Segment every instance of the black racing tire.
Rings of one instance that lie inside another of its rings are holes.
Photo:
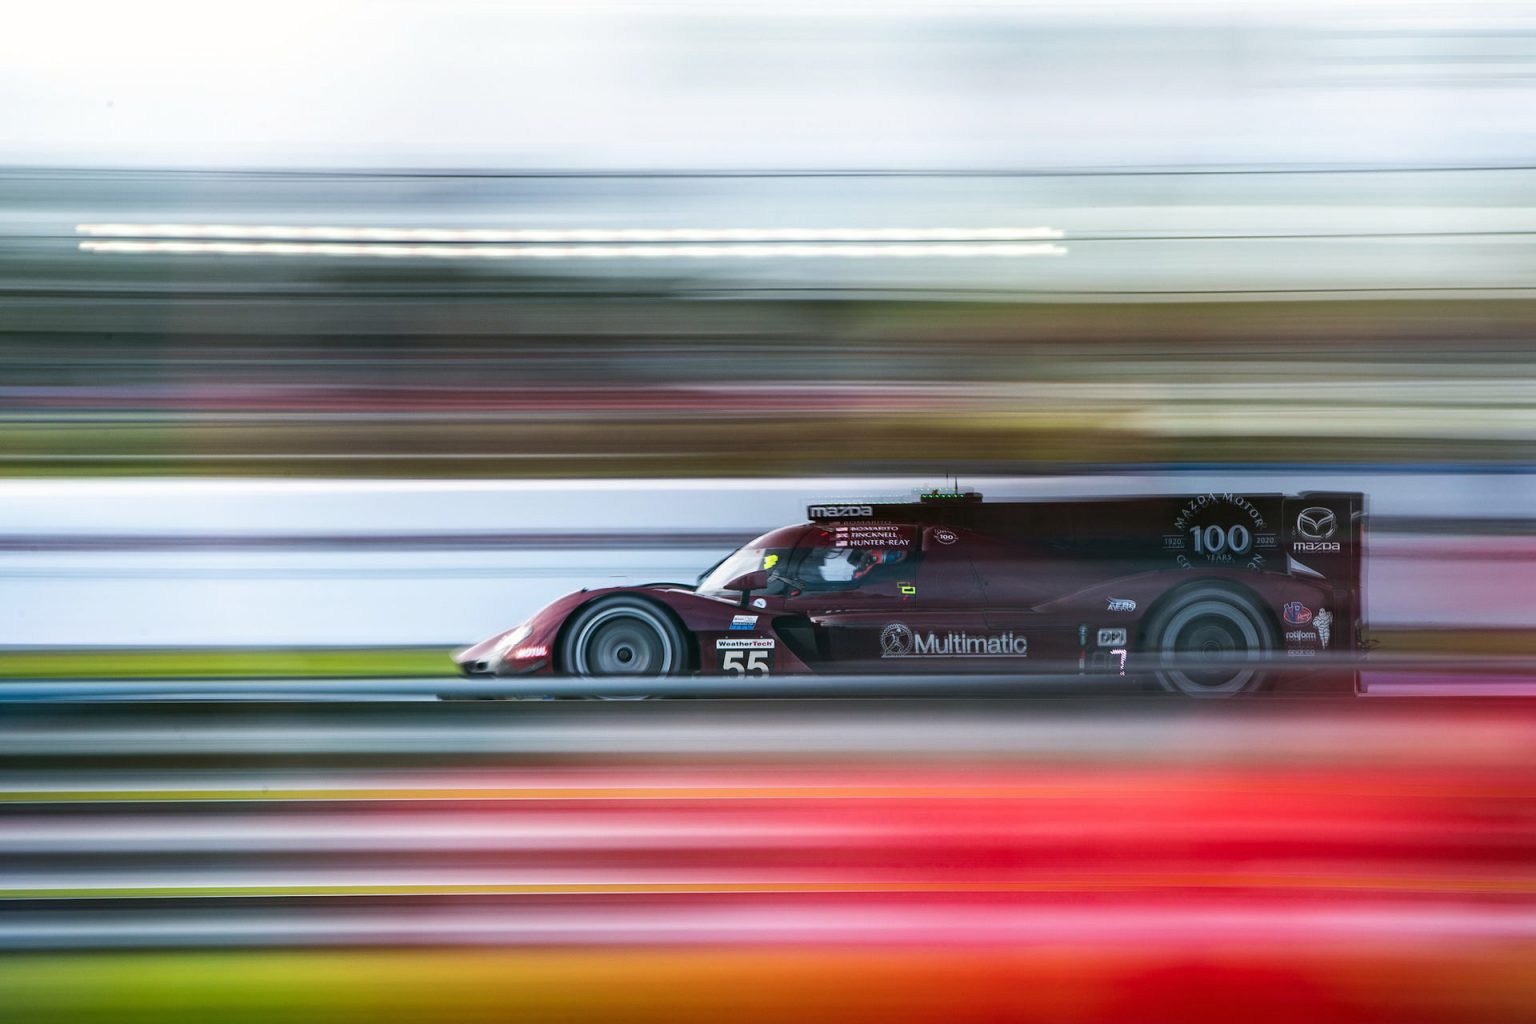
[[[1197,698],[1224,698],[1254,692],[1267,685],[1270,675],[1261,664],[1251,668],[1230,663],[1248,660],[1267,664],[1280,643],[1277,630],[1265,609],[1251,593],[1237,586],[1213,581],[1193,584],[1173,593],[1152,612],[1142,629],[1145,650],[1156,667],[1151,674],[1164,690]],[[1225,662],[1207,672],[1191,667],[1189,662],[1204,657]]]
[[[685,632],[665,609],[647,599],[630,596],[616,596],[598,600],[580,610],[564,630],[560,639],[558,664],[565,675],[586,678],[666,677],[685,674],[691,665]]]

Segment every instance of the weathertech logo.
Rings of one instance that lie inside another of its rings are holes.
[[[733,639],[721,638],[716,640],[715,646],[717,650],[747,650],[770,649],[776,647],[776,641],[771,638],[743,638]]]
[[[1027,638],[1010,631],[993,635],[973,635],[965,632],[927,633],[915,633],[903,623],[890,623],[883,629],[880,636],[881,656],[886,658],[893,657],[1027,657]]]

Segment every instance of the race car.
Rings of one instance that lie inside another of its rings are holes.
[[[580,591],[554,601],[524,622],[453,655],[464,674],[474,677],[621,677],[706,676],[769,677],[783,674],[1044,673],[1092,680],[1116,677],[1192,696],[1225,697],[1278,686],[1354,690],[1351,656],[1363,649],[1362,544],[1366,497],[1359,493],[1244,494],[1211,492],[1181,496],[988,502],[974,491],[934,490],[907,501],[826,501],[808,506],[806,521],[767,532],[728,555],[692,584],[663,583]]]

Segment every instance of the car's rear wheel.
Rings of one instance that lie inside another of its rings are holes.
[[[1261,689],[1267,681],[1265,665],[1278,644],[1273,626],[1257,601],[1242,589],[1220,584],[1199,584],[1177,592],[1153,613],[1143,631],[1146,647],[1156,661],[1154,676],[1163,689],[1195,697],[1228,697]]]
[[[649,601],[631,597],[615,597],[598,601],[580,612],[562,636],[560,664],[567,674],[587,678],[662,677],[682,674],[688,667],[688,655],[684,633],[668,613]],[[610,695],[599,699],[626,699]],[[627,699],[645,699],[641,695]]]

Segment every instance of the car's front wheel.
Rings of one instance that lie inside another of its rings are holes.
[[[1157,667],[1154,676],[1164,689],[1196,697],[1227,697],[1260,689],[1267,680],[1264,665],[1278,645],[1273,626],[1255,598],[1237,587],[1214,584],[1198,584],[1177,592],[1149,618],[1142,635]]]
[[[651,602],[636,597],[614,597],[595,602],[580,612],[565,631],[561,643],[559,664],[567,675],[583,677],[662,677],[680,675],[687,670],[689,660],[684,633],[667,612]]]

